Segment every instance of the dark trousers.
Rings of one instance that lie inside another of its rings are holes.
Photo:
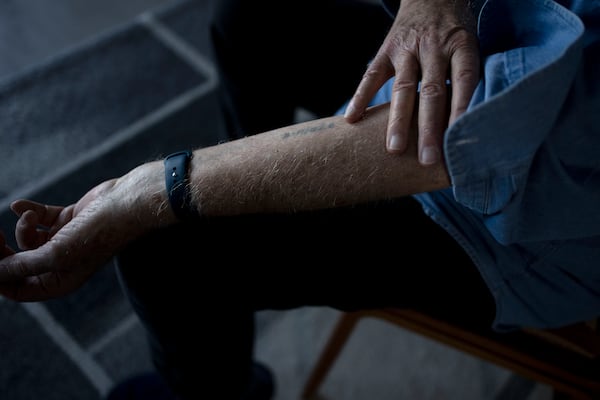
[[[117,257],[118,270],[125,290],[146,328],[155,364],[171,385],[186,399],[199,399],[216,390],[222,399],[238,399],[249,379],[254,337],[254,314],[257,310],[274,309],[284,310],[302,306],[327,306],[342,310],[352,310],[389,306],[408,306],[455,315],[490,326],[494,312],[493,301],[478,272],[461,248],[439,227],[428,218],[414,199],[405,198],[346,208],[284,215],[256,215],[210,218],[175,226],[140,239]],[[281,1],[277,0],[252,1],[218,0],[211,30],[220,77],[220,93],[224,116],[232,139],[291,124],[296,107],[304,107],[319,116],[330,116],[351,96],[368,63],[379,47],[392,21],[380,6],[358,1],[324,0]]]
[[[121,279],[133,306],[148,330],[151,348],[157,368],[178,391],[191,399],[201,398],[212,387],[223,395],[219,398],[237,399],[248,378],[252,358],[254,334],[253,317],[255,311],[267,309],[283,310],[301,306],[330,306],[344,311],[387,306],[408,306],[462,318],[489,326],[493,317],[493,301],[478,272],[466,255],[452,239],[423,213],[418,203],[410,197],[398,200],[341,209],[285,215],[259,215],[206,219],[194,223],[178,225],[143,238],[132,245],[117,258]]]

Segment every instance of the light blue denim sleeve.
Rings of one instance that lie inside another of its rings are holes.
[[[600,316],[600,145],[600,0],[488,0],[481,11],[479,25],[483,75],[467,112],[445,132],[444,153],[453,188],[415,195],[428,215],[450,233],[473,259],[496,300],[497,312],[493,327],[502,330],[523,326],[552,327]],[[390,79],[373,100],[373,104],[388,102],[391,97],[392,80]]]
[[[592,0],[565,1],[571,10],[552,0],[487,0],[479,16],[479,36],[483,66],[483,76],[473,96],[468,112],[451,125],[445,134],[444,151],[455,200],[481,216],[487,228],[496,240],[504,244],[535,240],[568,239],[600,234],[600,213],[596,212],[600,199],[600,148],[600,112],[600,77],[598,73],[600,57],[599,36],[600,2]],[[373,99],[371,105],[390,102],[393,79],[389,79]],[[588,21],[587,28],[581,19]]]
[[[456,200],[483,216],[486,226],[498,241],[505,244],[531,240],[564,239],[600,234],[600,214],[596,211],[600,200],[599,156],[600,152],[599,116],[600,96],[598,70],[598,42],[586,43],[583,22],[578,16],[552,0],[489,0],[483,8],[479,21],[481,50],[484,60],[484,77],[474,93],[470,110],[447,130],[445,138],[445,154]],[[597,20],[599,7],[589,9]]]
[[[551,327],[591,318],[600,314],[600,211],[600,65],[600,2],[592,0],[555,2],[550,0],[488,0],[480,16],[479,35],[484,63],[484,76],[474,95],[469,111],[445,132],[445,154],[453,185],[452,192],[424,194],[419,197],[429,213],[459,241],[475,262],[495,297],[497,306],[496,329],[509,329],[520,326]]]

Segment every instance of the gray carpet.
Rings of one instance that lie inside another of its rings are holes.
[[[218,117],[214,95],[216,84],[206,30],[210,0],[140,0],[134,1],[24,0],[0,2],[0,159],[4,160],[0,175],[0,229],[10,235],[16,218],[8,211],[9,202],[20,196],[57,204],[72,202],[101,180],[121,174],[140,163],[186,147],[207,146],[223,139],[223,127]],[[72,295],[46,302],[19,304],[0,298],[0,400],[91,400],[100,399],[116,382],[151,368],[141,327],[121,292],[110,262],[84,287]],[[368,321],[361,324],[321,389],[321,399],[446,399],[501,400],[512,399],[549,400],[548,388],[517,377],[502,369],[382,322]],[[265,311],[258,315],[257,357],[272,366],[277,378],[277,400],[298,399],[301,388],[338,314],[334,309],[304,308],[286,312]]]

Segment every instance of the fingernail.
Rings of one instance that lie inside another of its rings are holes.
[[[402,139],[400,135],[398,135],[394,134],[390,136],[388,144],[388,150],[393,151],[401,151],[403,148],[404,144]]]
[[[437,148],[433,146],[427,146],[421,151],[421,155],[420,160],[422,164],[427,165],[433,164],[437,163],[440,159],[440,154]]]
[[[350,114],[354,112],[355,109],[354,102],[351,100],[348,104],[344,113],[344,117],[347,118]]]

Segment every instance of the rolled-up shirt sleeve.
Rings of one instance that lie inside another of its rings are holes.
[[[600,234],[600,213],[594,212],[600,203],[598,185],[591,185],[589,179],[598,180],[598,168],[600,137],[597,133],[599,119],[590,108],[590,104],[600,105],[598,92],[592,93],[582,64],[595,60],[587,60],[591,49],[586,49],[583,37],[584,25],[576,15],[553,1],[504,0],[487,2],[481,11],[479,23],[479,36],[483,60],[483,78],[474,93],[469,111],[447,130],[445,138],[445,155],[456,201],[481,214],[487,228],[500,243],[507,244],[528,240],[563,239]],[[586,109],[592,113],[585,115],[582,111]]]
[[[414,195],[428,215],[448,232],[464,249],[478,268],[496,301],[495,329],[508,330],[524,326],[554,327],[599,316],[600,314],[600,0],[487,0],[479,13],[478,30],[482,58],[482,78],[474,93],[468,111],[445,130],[444,154],[452,188]],[[391,78],[373,99],[373,105],[390,101],[393,82]]]

